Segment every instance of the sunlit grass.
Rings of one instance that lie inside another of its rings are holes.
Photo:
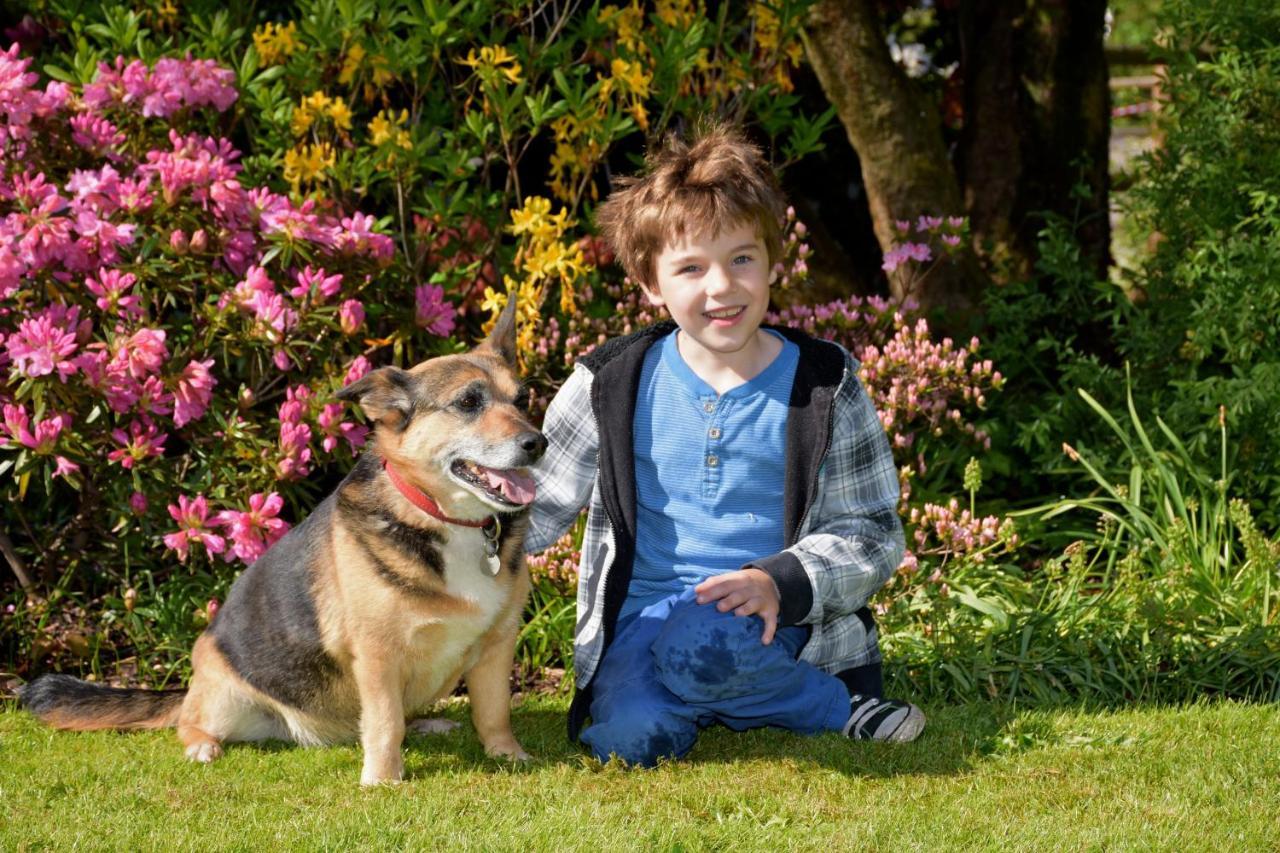
[[[358,787],[360,752],[353,746],[306,750],[279,745],[234,747],[214,766],[195,766],[184,761],[172,733],[55,733],[18,711],[0,712],[0,791],[6,820],[0,822],[0,847],[70,849],[240,848],[725,849],[1185,848],[1262,849],[1280,837],[1280,713],[1273,706],[1224,703],[1100,712],[1077,709],[1020,712],[984,704],[928,709],[931,725],[918,743],[902,746],[854,744],[831,735],[811,739],[778,732],[707,731],[688,760],[651,771],[632,771],[591,762],[564,740],[564,699],[536,699],[516,709],[514,728],[537,760],[517,767],[485,758],[469,725],[450,735],[410,738],[406,751],[407,782],[369,791]],[[446,709],[447,715],[466,720],[465,704]]]

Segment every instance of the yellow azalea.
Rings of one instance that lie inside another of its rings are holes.
[[[695,10],[694,4],[689,0],[659,0],[656,4],[656,15],[667,26],[675,28],[689,28],[702,13],[701,3]]]
[[[272,65],[285,60],[299,48],[296,38],[296,22],[290,22],[283,26],[273,23],[267,23],[255,30],[252,37],[256,51],[264,65]]]
[[[313,181],[322,176],[326,170],[335,164],[336,158],[333,148],[329,143],[309,144],[304,143],[294,147],[285,153],[284,176],[296,189],[300,183]]]
[[[521,209],[511,211],[511,217],[512,223],[509,228],[510,233],[519,236],[527,234],[532,235],[536,240],[539,234],[547,234],[549,226],[547,218],[551,208],[551,200],[538,196],[529,196]]]
[[[369,125],[370,137],[370,143],[376,147],[381,145],[390,139],[393,128],[393,124],[388,118],[388,111],[384,110],[376,115]]]
[[[514,85],[520,82],[522,66],[504,45],[482,46],[477,54],[475,47],[470,49],[466,58],[456,61],[473,69],[485,82],[495,81],[494,72],[500,73],[508,82]]]
[[[633,52],[638,52],[644,47],[639,36],[644,23],[644,12],[637,0],[633,0],[624,10],[610,4],[600,10],[597,20],[613,30],[620,44]]]
[[[301,99],[298,106],[294,110],[291,120],[291,130],[295,136],[301,136],[307,132],[318,118],[326,114],[331,106],[332,101],[325,93],[318,91]]]
[[[342,130],[351,130],[351,123],[352,113],[345,103],[344,99],[340,97],[334,97],[328,106],[327,113],[334,123],[335,127]]]
[[[376,147],[392,141],[399,147],[407,149],[412,147],[411,135],[401,128],[407,123],[409,115],[407,109],[402,109],[398,115],[392,110],[384,109],[377,114],[369,124],[370,138],[371,144]]]
[[[347,51],[344,60],[343,65],[339,73],[338,82],[343,85],[350,85],[361,66],[366,55],[365,49],[358,43],[354,43]]]
[[[389,60],[381,54],[376,54],[371,57],[372,73],[372,85],[377,88],[382,88],[395,79],[395,75],[389,70]]]
[[[648,115],[646,110],[642,103],[636,101],[631,104],[628,111],[632,116],[641,130],[648,131]]]

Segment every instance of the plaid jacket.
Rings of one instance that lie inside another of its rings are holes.
[[[904,556],[904,536],[896,509],[900,488],[887,438],[856,372],[856,364],[843,347],[780,327],[777,331],[801,347],[786,429],[786,483],[783,496],[787,549],[751,562],[774,578],[780,593],[780,623],[809,625],[812,634],[800,657],[831,674],[880,660],[877,637],[867,600],[886,583]],[[567,532],[584,505],[589,510],[579,571],[574,665],[577,688],[569,718],[570,737],[575,738],[588,713],[593,677],[608,646],[630,582],[635,544],[636,497],[632,437],[635,401],[646,350],[676,326],[668,321],[606,343],[581,360],[548,408],[543,428],[550,447],[532,473],[538,489],[525,546],[530,553],[542,550]]]

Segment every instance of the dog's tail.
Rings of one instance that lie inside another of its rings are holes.
[[[176,726],[186,689],[156,690],[115,688],[84,681],[67,675],[52,674],[41,677],[19,689],[19,699],[38,719],[55,728],[69,730],[128,729],[156,729]]]

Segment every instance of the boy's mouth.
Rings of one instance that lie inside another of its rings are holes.
[[[745,311],[745,306],[732,307],[717,309],[710,311],[703,312],[703,316],[712,321],[718,321],[734,320]]]

